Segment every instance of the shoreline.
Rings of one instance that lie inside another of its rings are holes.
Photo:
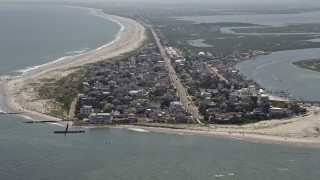
[[[259,143],[271,143],[278,144],[282,143],[300,146],[309,146],[320,147],[320,136],[315,134],[310,127],[310,124],[320,123],[320,116],[318,115],[311,114],[304,117],[298,116],[290,119],[278,120],[262,121],[253,124],[239,125],[215,125],[203,126],[191,124],[162,124],[158,123],[144,124],[131,124],[109,125],[102,125],[74,126],[88,129],[93,128],[102,128],[121,129],[132,130],[140,132],[154,132],[167,133],[181,135],[190,135],[201,136],[218,137],[234,139]],[[310,118],[311,118],[310,122],[304,122]],[[320,112],[320,107],[315,111]]]
[[[64,77],[78,69],[83,67],[89,64],[113,58],[136,49],[146,40],[145,28],[133,19],[112,15],[106,14],[105,15],[101,9],[85,8],[80,8],[87,10],[92,14],[98,17],[106,19],[115,22],[120,25],[120,30],[117,34],[114,40],[106,44],[91,51],[73,56],[63,57],[43,65],[35,66],[36,68],[28,71],[19,76],[13,77],[8,80],[4,81],[0,84],[0,92],[3,98],[4,108],[2,111],[23,112],[22,116],[26,118],[31,118],[36,120],[41,119],[56,121],[61,121],[61,119],[47,115],[45,110],[47,105],[45,100],[35,99],[37,98],[37,94],[34,89],[37,84],[41,84],[41,81],[48,79],[54,79],[58,80],[59,78]]]
[[[23,69],[20,69],[13,71],[21,73],[20,75],[12,76],[8,75],[4,75],[0,80],[4,80],[4,81],[0,81],[0,83],[5,82],[5,78],[6,79],[11,79],[18,78],[23,76],[32,74],[33,71],[36,71],[42,68],[48,68],[51,66],[57,66],[57,64],[70,61],[74,61],[76,58],[95,52],[107,47],[117,42],[121,38],[121,34],[122,34],[125,27],[119,22],[112,17],[113,15],[104,14],[102,10],[100,9],[88,8],[71,6],[67,6],[65,7],[79,9],[86,11],[89,11],[90,14],[97,17],[106,19],[115,23],[119,25],[120,29],[116,35],[115,34],[115,39],[103,45],[88,51],[84,50],[78,50],[82,52],[73,55],[71,54],[78,51],[71,52],[67,52],[67,53],[72,55],[68,55],[60,57],[59,58],[49,62],[43,64],[32,66],[27,67]]]
[[[269,135],[265,135],[252,133],[248,133],[234,132],[230,133],[225,131],[216,131],[208,129],[196,129],[198,130],[190,129],[184,129],[162,128],[149,126],[129,125],[119,125],[117,126],[112,126],[108,128],[121,128],[129,130],[135,130],[139,132],[152,132],[167,133],[181,135],[188,135],[199,136],[214,137],[234,139],[251,142],[260,143],[265,143],[270,144],[268,143],[278,144],[282,143],[300,146],[308,146],[319,147],[320,149],[320,142],[313,139],[307,139],[289,138]],[[145,131],[140,131],[143,130]]]
[[[270,91],[281,91],[283,90],[287,92],[291,95],[293,99],[300,100],[302,99],[306,101],[320,101],[319,96],[316,96],[317,92],[314,90],[318,89],[316,78],[319,77],[319,72],[306,69],[298,67],[292,64],[293,62],[305,59],[311,59],[319,57],[319,53],[320,48],[305,48],[301,49],[285,50],[278,51],[274,51],[270,54],[266,56],[261,56],[258,61],[245,62],[241,62],[234,67],[244,76],[255,81],[261,81],[259,84],[267,90]],[[276,68],[287,69],[288,73],[287,72],[285,76],[280,70],[270,72],[269,70],[263,71],[267,65],[269,69]],[[261,67],[253,73],[250,73],[250,68],[253,68],[253,66],[257,67]],[[272,73],[272,78],[265,78],[262,83],[261,77],[267,77],[268,73]],[[299,79],[299,77],[311,77],[308,79]],[[293,86],[283,85],[288,84],[296,84]],[[308,83],[304,83],[303,84],[304,80],[308,80]],[[261,78],[256,78],[257,74],[261,74],[258,76]],[[246,67],[243,70],[242,67]],[[279,63],[281,60],[282,64]]]

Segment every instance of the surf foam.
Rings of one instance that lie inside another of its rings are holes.
[[[7,75],[3,75],[5,76],[0,76],[0,82],[2,82],[12,77],[13,76]]]
[[[48,123],[50,124],[59,126],[63,127],[67,127],[63,125],[58,123]]]
[[[130,130],[138,132],[150,132],[148,131],[143,129],[135,128],[128,128],[128,130]]]
[[[85,48],[85,49],[77,51],[72,51],[66,53],[68,54],[79,54],[83,53],[87,51],[87,48]]]
[[[67,52],[67,54],[71,54],[71,56],[65,56],[53,61],[40,65],[33,66],[22,69],[20,69],[13,72],[23,73],[22,74],[22,75],[26,74],[26,73],[43,67],[58,63],[58,62],[68,60],[66,59],[71,58],[83,55],[89,53],[95,52],[113,44],[121,38],[121,35],[125,28],[120,22],[114,19],[107,17],[102,16],[104,15],[100,15],[97,13],[93,13],[95,16],[107,19],[118,24],[120,26],[120,30],[115,36],[116,38],[112,41],[97,48],[90,51],[88,51],[88,48],[83,49],[83,50]],[[86,7],[85,9],[87,9]],[[101,9],[100,11],[102,11]],[[18,75],[17,77],[19,77]]]
[[[22,75],[26,74],[28,72],[44,67],[50,65],[58,63],[58,62],[66,60],[68,58],[73,57],[71,56],[65,56],[63,57],[58,59],[44,64],[40,65],[33,66],[22,69],[17,70],[13,72],[23,73],[22,74]]]

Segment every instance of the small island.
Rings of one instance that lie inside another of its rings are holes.
[[[318,59],[316,59],[302,60],[294,62],[292,63],[295,65],[301,68],[307,69],[320,72],[320,58]]]

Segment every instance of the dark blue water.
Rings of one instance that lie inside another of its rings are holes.
[[[123,129],[86,129],[86,134],[70,134],[66,136],[53,134],[53,130],[62,130],[63,127],[47,124],[31,124],[23,123],[23,118],[1,115],[0,120],[1,127],[0,138],[0,179],[216,179],[220,178],[227,179],[318,179],[320,173],[318,169],[320,161],[320,148],[304,147],[282,144],[257,143],[219,137],[203,137],[191,135],[180,135],[151,132],[140,132]]]
[[[114,40],[121,27],[117,24],[108,20],[94,16],[89,11],[73,8],[58,6],[34,5],[0,4],[0,76],[11,75],[16,75],[31,67],[47,63],[58,59],[65,56],[70,56],[95,49]]]

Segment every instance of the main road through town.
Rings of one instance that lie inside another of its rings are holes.
[[[180,101],[187,112],[190,113],[194,120],[195,120],[200,124],[202,124],[200,120],[200,119],[204,119],[203,118],[200,114],[197,108],[189,98],[187,93],[186,88],[184,88],[177,75],[171,63],[171,61],[169,57],[168,57],[164,48],[161,43],[159,38],[152,27],[150,27],[151,30],[153,35],[161,54],[162,58],[164,59],[165,65],[169,73],[169,78],[170,76],[171,81],[175,87],[180,98]]]

